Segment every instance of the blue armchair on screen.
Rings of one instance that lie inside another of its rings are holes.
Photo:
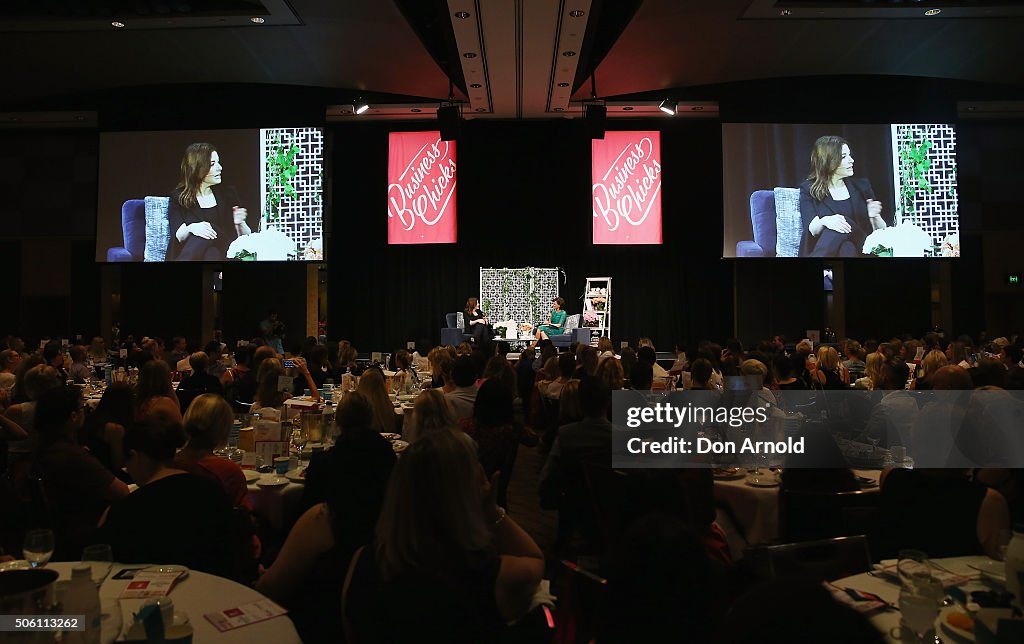
[[[167,209],[169,197],[148,196],[144,199],[131,199],[123,203],[121,216],[124,246],[107,248],[106,262],[164,261],[169,238]]]
[[[778,187],[773,190],[755,190],[750,197],[750,215],[754,241],[741,241],[736,244],[736,257],[798,257],[802,235],[802,224],[799,207],[799,190],[795,188]]]

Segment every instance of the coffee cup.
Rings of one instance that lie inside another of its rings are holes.
[[[274,459],[274,464],[275,470],[277,474],[282,476],[286,474],[289,468],[290,461],[290,457],[284,456],[279,456]]]
[[[322,453],[324,450],[324,445],[321,443],[311,443],[306,446],[310,449],[310,453],[314,455]]]

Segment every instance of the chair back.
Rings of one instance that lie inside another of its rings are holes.
[[[575,329],[579,328],[581,318],[581,314],[575,314],[567,316],[565,324],[565,331],[568,332]]]
[[[122,209],[122,226],[125,250],[127,249],[135,261],[143,261],[145,252],[146,238],[145,199],[131,199],[124,202]]]
[[[781,489],[779,501],[779,525],[782,538],[788,541],[829,538],[862,534],[873,535],[877,530],[880,496],[880,492],[862,490],[835,492],[825,492]]]
[[[842,578],[871,570],[872,560],[866,536],[857,535],[830,539],[747,548],[744,554],[743,566],[760,581],[801,581],[820,582]]]
[[[774,257],[776,253],[777,234],[776,221],[775,196],[773,190],[757,190],[750,195],[750,215],[754,241],[757,245],[761,247],[765,257]]]
[[[458,314],[454,312],[445,314],[446,328],[457,328],[461,329],[463,327],[457,323]]]

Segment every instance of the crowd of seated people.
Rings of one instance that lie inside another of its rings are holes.
[[[360,360],[351,342],[305,343],[293,352],[291,368],[274,349],[251,342],[228,355],[220,342],[198,347],[176,338],[168,351],[157,337],[107,346],[100,340],[66,349],[51,341],[32,355],[11,338],[0,349],[0,455],[15,495],[37,480],[46,491],[48,517],[41,517],[30,501],[3,500],[13,519],[0,533],[0,546],[15,555],[24,529],[46,518],[58,536],[54,560],[75,560],[90,543],[109,543],[117,561],[177,563],[246,583],[285,606],[304,641],[495,641],[537,609],[534,599],[542,576],[553,576],[554,595],[573,592],[558,560],[597,557],[594,570],[607,578],[608,610],[591,614],[596,642],[653,639],[667,631],[684,632],[691,641],[709,641],[727,632],[732,614],[772,621],[741,597],[740,569],[718,525],[710,470],[612,470],[612,393],[621,389],[694,388],[711,399],[728,394],[730,378],[747,378],[759,406],[785,408],[792,394],[860,390],[870,406],[859,439],[875,439],[879,446],[934,444],[929,418],[952,414],[983,436],[986,410],[918,397],[931,392],[1012,389],[1023,386],[1020,339],[979,343],[965,336],[948,343],[932,334],[922,337],[789,345],[779,336],[747,348],[738,340],[677,345],[670,362],[660,363],[650,339],[616,353],[610,340],[561,352],[545,340],[510,361],[504,348],[485,341],[462,347],[418,347],[415,355],[396,350],[393,366],[411,379],[413,366],[431,371],[404,419],[396,414],[382,369]],[[1008,466],[883,471],[872,554],[878,559],[913,545],[935,556],[1000,553],[1013,519],[1024,518],[1024,486],[1019,471]],[[240,466],[214,453],[226,444],[235,413],[242,409],[276,408],[305,389],[317,400],[321,386],[348,375],[360,378],[337,405],[335,446],[310,460],[300,516],[268,553],[254,533],[251,501]],[[849,491],[858,487],[851,470],[838,462],[834,470],[786,469],[783,489]],[[76,384],[104,376],[96,365],[118,363],[138,370],[137,380],[109,384],[95,409],[88,409]],[[510,485],[523,449],[539,448],[536,495],[514,494]],[[520,527],[517,517],[543,509],[558,513],[557,538],[549,544]],[[989,445],[960,441],[951,447],[1000,466]],[[410,446],[398,458],[384,434],[401,433]]]

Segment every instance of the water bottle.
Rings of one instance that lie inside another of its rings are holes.
[[[112,383],[112,368],[110,364],[108,364],[103,367],[105,385],[109,387]]]
[[[87,563],[74,564],[71,580],[65,592],[62,612],[67,615],[83,615],[85,631],[68,631],[63,633],[62,642],[70,644],[98,644],[101,640],[101,606],[98,590],[91,577],[91,566]]]
[[[1016,523],[1013,527],[1013,535],[1008,545],[1004,563],[1005,567],[1006,585],[1007,591],[1014,595],[1016,605],[1024,608],[1024,597],[1022,597],[1022,579],[1024,579],[1024,523]]]
[[[328,400],[324,409],[322,417],[323,421],[323,430],[322,434],[325,438],[329,437],[333,438],[335,433],[334,429],[336,412],[332,401]]]

